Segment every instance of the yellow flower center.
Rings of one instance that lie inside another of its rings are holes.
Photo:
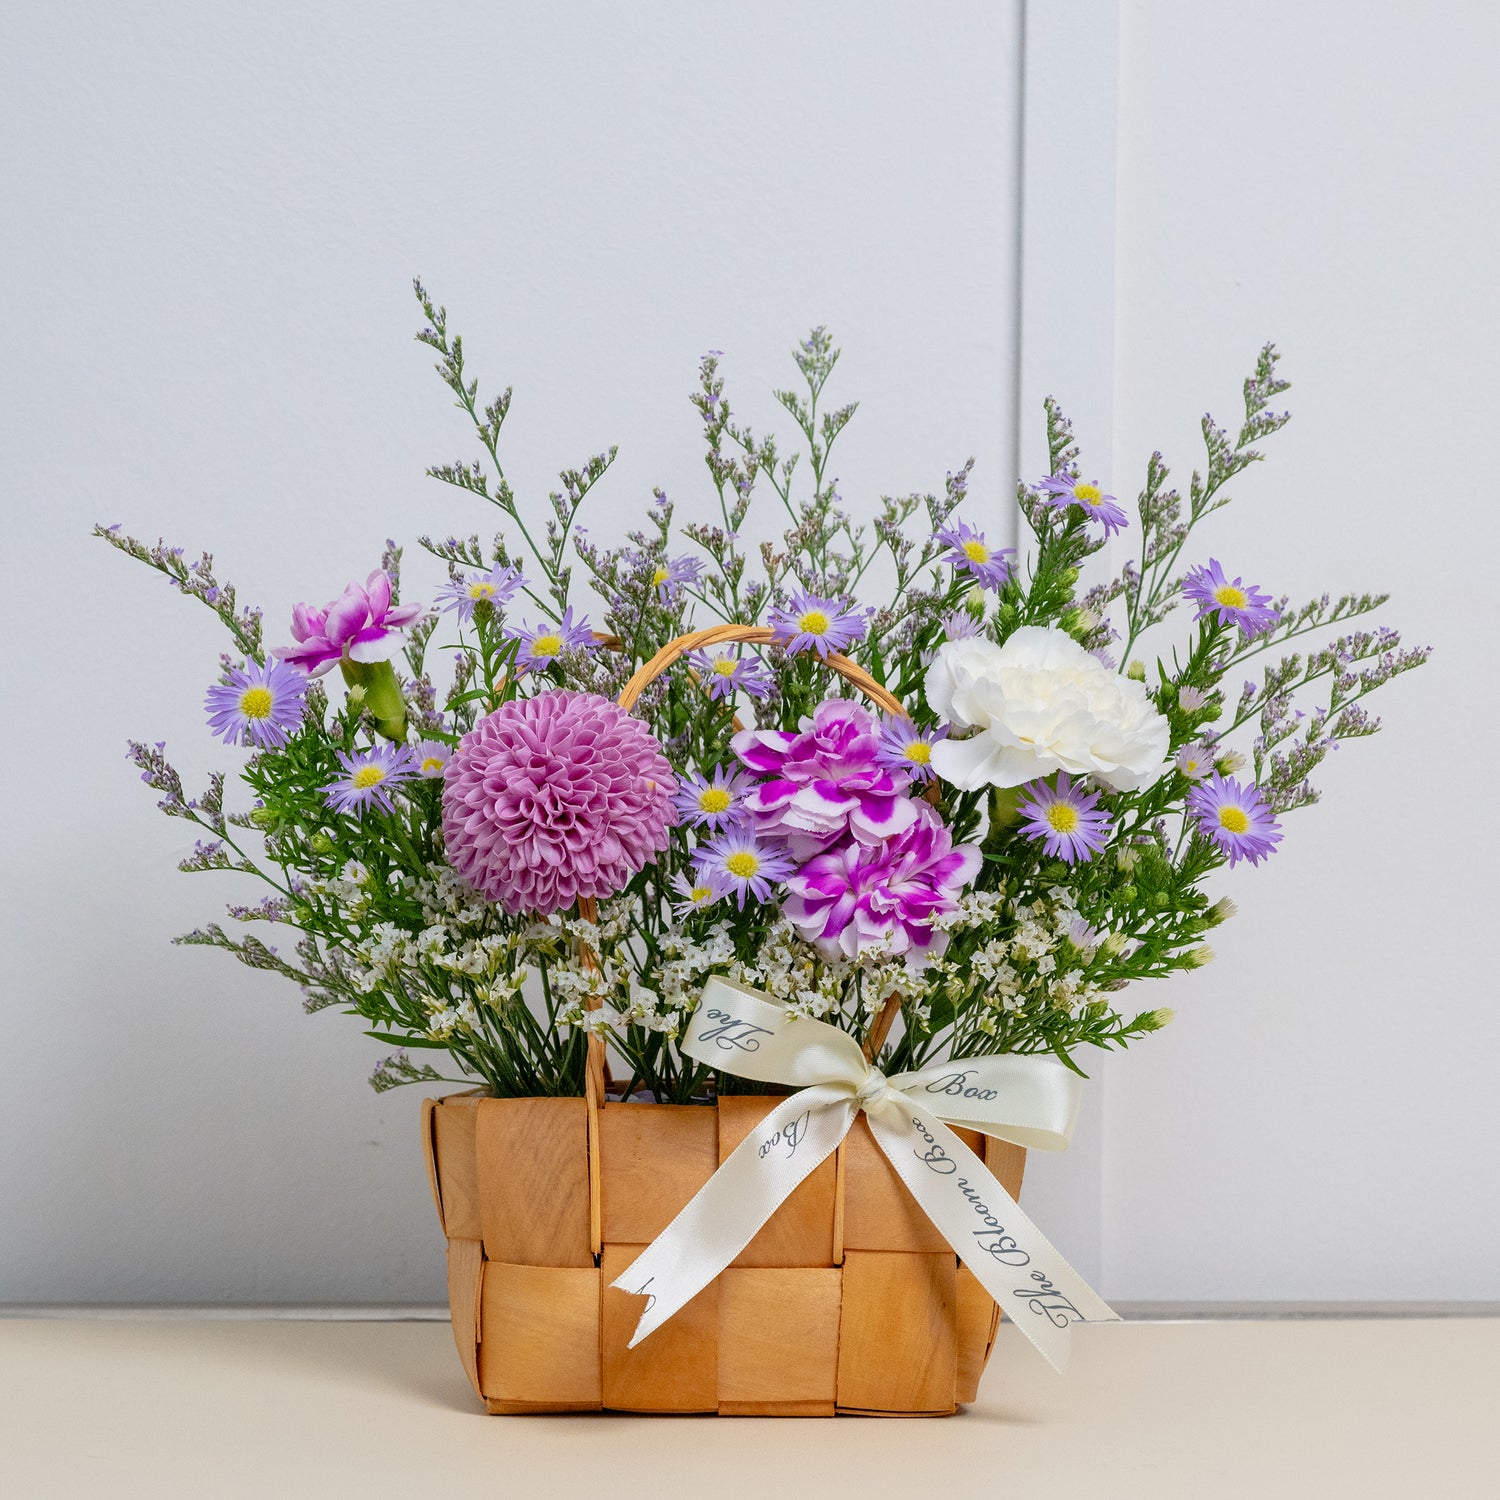
[[[760,867],[760,860],[756,855],[748,851],[740,851],[732,854],[725,860],[725,868],[728,873],[739,879],[745,880],[754,876]]]
[[[971,540],[963,543],[962,550],[967,559],[973,563],[982,565],[989,561],[989,551],[983,543],[977,540]]]
[[[824,612],[816,610],[809,610],[800,617],[798,624],[800,631],[809,635],[820,636],[828,631],[830,624],[829,618]]]
[[[253,686],[246,689],[240,698],[240,710],[247,718],[259,720],[269,718],[272,710],[273,700],[271,692],[263,686]]]
[[[1248,595],[1241,589],[1229,584],[1225,584],[1215,590],[1212,596],[1219,605],[1232,609],[1244,609],[1249,603]]]
[[[1227,804],[1219,809],[1219,821],[1222,828],[1233,834],[1244,834],[1249,830],[1250,820],[1243,808]]]
[[[719,657],[712,662],[712,671],[723,677],[731,677],[737,669],[738,663],[734,658],[726,657]]]
[[[1189,756],[1184,758],[1181,764],[1181,767],[1185,775],[1191,776],[1199,771],[1201,764],[1200,760],[1196,757]]]
[[[1075,807],[1065,802],[1054,802],[1048,808],[1045,815],[1048,823],[1053,830],[1061,834],[1073,833],[1079,826],[1079,815]]]
[[[492,582],[480,580],[470,582],[468,589],[468,596],[471,600],[480,601],[493,601],[496,596],[496,587]]]
[[[534,656],[554,656],[560,653],[562,646],[561,638],[556,634],[538,635],[532,642],[531,651]]]
[[[366,790],[378,784],[385,779],[386,773],[384,769],[376,765],[366,765],[355,772],[352,778],[352,784],[356,790]]]
[[[715,814],[727,811],[731,804],[731,795],[724,787],[711,786],[704,789],[698,797],[698,806],[703,813]]]
[[[1092,507],[1098,507],[1102,502],[1102,492],[1096,484],[1087,482],[1080,482],[1074,485],[1073,491],[1074,497],[1079,503]]]
[[[904,756],[911,762],[924,766],[930,764],[931,754],[931,746],[924,740],[913,740],[904,749]]]
[[[441,770],[445,763],[442,759],[436,756],[428,756],[422,760],[420,768],[423,774],[433,773]]]
[[[662,567],[657,567],[654,572],[652,578],[652,586],[659,586],[667,581],[670,575],[667,569]]]
[[[694,905],[701,905],[707,902],[712,894],[712,886],[695,886],[691,889],[689,898]]]

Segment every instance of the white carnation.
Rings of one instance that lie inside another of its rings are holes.
[[[1169,722],[1153,707],[1144,685],[1107,669],[1065,632],[1053,628],[1021,627],[1000,646],[982,637],[948,641],[940,648],[926,675],[926,697],[940,720],[972,736],[942,740],[932,746],[931,764],[936,773],[960,789],[1017,787],[1060,770],[1076,775],[1089,773],[1121,792],[1145,787],[1161,776],[1170,741]]]

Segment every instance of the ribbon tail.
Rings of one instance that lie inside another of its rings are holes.
[[[872,1135],[932,1222],[1001,1308],[1057,1371],[1066,1368],[1070,1327],[1073,1323],[1119,1321],[1118,1316],[1062,1257],[980,1160],[940,1119],[904,1095],[866,1109]]]
[[[847,1087],[813,1086],[785,1099],[755,1127],[669,1225],[611,1286],[649,1299],[628,1347],[634,1348],[702,1290],[735,1259],[791,1192],[838,1147],[852,1124],[857,1107]]]

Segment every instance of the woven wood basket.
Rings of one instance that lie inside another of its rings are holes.
[[[672,1106],[607,1099],[605,1045],[590,1042],[586,1098],[502,1098],[466,1093],[423,1102],[422,1128],[434,1195],[448,1246],[448,1284],[454,1336],[466,1373],[490,1414],[531,1414],[604,1410],[739,1415],[947,1415],[974,1398],[997,1331],[1000,1310],[937,1232],[875,1144],[861,1116],[837,1152],[808,1177],[718,1279],[634,1350],[626,1349],[645,1300],[609,1286],[684,1207],[777,1099],[722,1096],[714,1106]],[[620,696],[628,709],[651,680],[689,650],[729,641],[767,642],[769,629],[725,625],[678,638],[642,667]],[[958,1130],[1013,1197],[1020,1193],[1025,1153],[1017,1146]],[[847,658],[829,656],[828,664],[888,712],[903,712],[897,701]],[[866,1051],[877,1051],[898,1007],[891,1001],[876,1022]]]

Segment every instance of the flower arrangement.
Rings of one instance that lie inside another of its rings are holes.
[[[430,607],[400,600],[401,549],[388,543],[379,568],[322,607],[299,602],[268,648],[261,618],[201,559],[100,526],[96,533],[214,611],[233,640],[204,702],[211,731],[249,753],[240,773],[250,805],[231,810],[223,774],[190,799],[159,744],[131,743],[130,755],[167,814],[198,824],[204,836],[182,869],[254,873],[271,894],[183,937],[298,982],[309,1011],[340,1005],[398,1051],[374,1069],[376,1089],[446,1076],[411,1053],[448,1053],[457,1077],[501,1095],[581,1094],[588,1031],[608,1037],[623,1095],[680,1103],[713,1096],[716,1074],[675,1047],[702,983],[720,975],[865,1039],[896,1003],[902,1024],[876,1032],[887,1071],[994,1053],[1051,1053],[1078,1069],[1083,1048],[1124,1046],[1163,1027],[1172,1012],[1121,1006],[1133,982],[1207,964],[1206,936],[1235,906],[1204,891],[1219,868],[1261,864],[1279,849],[1284,817],[1318,799],[1310,777],[1338,744],[1378,730],[1362,700],[1428,654],[1363,621],[1386,597],[1359,593],[1292,606],[1219,564],[1183,565],[1186,545],[1288,417],[1270,405],[1287,388],[1268,345],[1244,387],[1245,417],[1236,435],[1205,417],[1206,464],[1181,495],[1153,454],[1134,515],[1085,473],[1067,420],[1046,403],[1049,473],[1017,491],[1031,543],[1025,558],[988,540],[1005,523],[997,501],[976,517],[967,463],[937,493],[884,498],[868,527],[844,510],[828,461],[855,408],[825,399],[839,353],[819,328],[793,351],[801,386],[775,394],[801,437],[794,452],[736,420],[715,352],[703,358],[693,402],[702,425],[715,514],[682,525],[661,491],[625,547],[600,546],[577,521],[615,450],[564,473],[542,521],[514,495],[499,456],[510,391],[482,406],[458,335],[418,283],[437,372],[472,422],[484,457],[429,471],[500,513],[500,535],[419,539],[447,574]],[[683,634],[714,621],[762,627],[754,641],[705,643],[649,682],[629,713],[614,701],[637,670]],[[906,712],[871,706],[835,668],[851,662]],[[754,548],[746,539],[767,507],[785,512],[785,533]],[[1147,654],[1174,610],[1189,629]],[[296,935],[275,944],[246,923]],[[1102,571],[1104,548],[1130,560]]]

